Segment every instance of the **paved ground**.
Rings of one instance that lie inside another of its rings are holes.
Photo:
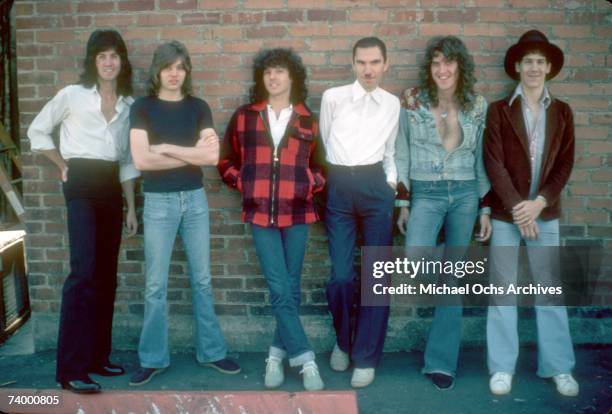
[[[606,413],[612,405],[612,347],[580,347],[576,349],[577,363],[575,374],[581,386],[580,396],[576,398],[559,397],[552,382],[537,378],[535,374],[536,356],[535,349],[523,348],[511,395],[501,398],[492,396],[488,390],[484,351],[479,349],[462,350],[458,381],[454,389],[444,392],[437,391],[419,372],[422,358],[421,353],[389,353],[385,354],[373,385],[358,392],[358,404],[361,413],[391,414],[400,413],[428,414],[433,413],[471,414],[488,413],[504,414],[593,413]],[[263,381],[264,353],[244,353],[231,355],[239,361],[243,369],[242,373],[233,376],[220,374],[213,370],[199,367],[195,362],[193,354],[172,354],[171,368],[138,390],[177,390],[264,391]],[[56,387],[54,380],[54,354],[51,350],[30,355],[16,356],[0,356],[0,384],[10,381],[17,381],[7,387],[48,389]],[[128,375],[116,378],[95,377],[108,390],[119,390],[136,389],[128,385],[129,374],[137,368],[137,353],[124,351],[114,353],[113,359],[127,367]],[[318,355],[320,368],[327,390],[349,390],[350,372],[336,373],[330,370],[327,361],[329,353]],[[300,378],[296,370],[287,371],[286,381],[281,390],[295,392],[302,390]]]

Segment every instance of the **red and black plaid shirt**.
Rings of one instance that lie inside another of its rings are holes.
[[[224,182],[228,185],[241,191],[243,200],[242,221],[262,226],[271,227],[284,227],[315,222],[318,218],[313,203],[313,194],[322,190],[325,183],[323,173],[324,151],[320,139],[318,125],[312,113],[304,104],[293,105],[293,113],[283,137],[275,153],[273,141],[269,129],[266,110],[267,101],[241,106],[234,113],[226,130],[218,169]]]

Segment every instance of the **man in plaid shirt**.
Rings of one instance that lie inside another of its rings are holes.
[[[299,56],[289,49],[278,48],[261,50],[254,59],[253,70],[254,85],[251,92],[251,103],[241,107],[235,112],[226,131],[222,158],[218,167],[224,181],[241,192],[243,199],[242,220],[251,224],[254,242],[259,260],[270,291],[270,300],[276,321],[276,327],[266,366],[265,383],[266,388],[277,388],[284,382],[283,359],[287,357],[291,366],[302,366],[304,388],[310,391],[323,389],[324,385],[315,362],[315,355],[304,332],[299,316],[301,272],[308,234],[308,224],[318,220],[313,203],[313,194],[321,190],[325,182],[322,173],[323,149],[319,137],[318,126],[311,112],[304,104],[307,94],[305,83],[306,71]]]

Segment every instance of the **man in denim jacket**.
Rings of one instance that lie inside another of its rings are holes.
[[[402,234],[406,234],[407,254],[413,255],[416,247],[435,247],[441,227],[445,229],[444,242],[446,247],[469,246],[479,209],[479,201],[488,193],[490,186],[482,160],[482,141],[487,103],[483,97],[474,93],[474,63],[462,41],[454,36],[434,37],[429,41],[420,73],[420,88],[406,89],[401,98],[403,109],[400,116],[400,127],[396,143],[395,159],[398,173],[398,204],[401,208],[397,224]],[[461,334],[462,305],[437,306],[425,352],[425,364],[423,371],[439,390],[450,389],[454,384]],[[491,229],[488,209],[484,208],[480,210],[480,229],[479,240],[484,241],[490,237]]]

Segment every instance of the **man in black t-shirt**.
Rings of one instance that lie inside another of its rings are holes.
[[[215,314],[212,293],[210,263],[209,218],[207,200],[202,184],[202,165],[216,165],[219,155],[219,140],[214,130],[210,108],[205,101],[191,96],[191,62],[187,51],[181,43],[174,41],[159,46],[155,52],[150,70],[149,96],[138,99],[133,105],[130,115],[130,139],[134,161],[137,168],[143,172],[145,201],[144,212],[144,243],[146,276],[144,322],[138,350],[141,368],[130,378],[130,385],[142,385],[169,366],[167,311],[168,273],[175,237],[180,234],[188,259],[195,319],[196,357],[200,364],[231,374],[240,373],[240,366],[226,358],[227,349]]]

